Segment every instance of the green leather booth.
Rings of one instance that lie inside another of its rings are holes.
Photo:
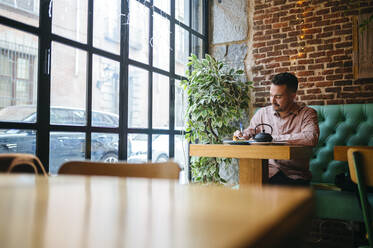
[[[316,110],[318,114],[320,132],[319,143],[314,149],[313,156],[310,161],[310,169],[312,173],[312,184],[314,185],[316,198],[316,215],[320,218],[327,218],[362,221],[362,216],[356,196],[354,192],[344,191],[340,191],[334,186],[336,175],[343,173],[347,173],[348,169],[347,162],[337,161],[333,160],[333,154],[334,146],[354,146],[358,145],[367,146],[373,146],[373,103],[367,104],[355,104],[337,105],[315,106],[309,106]],[[373,205],[373,194],[370,194],[369,200]]]

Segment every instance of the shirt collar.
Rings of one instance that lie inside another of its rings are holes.
[[[288,113],[289,114],[285,117],[292,115],[292,114],[297,115],[304,106],[302,106],[296,102],[294,102],[293,105]],[[271,108],[272,114],[278,117],[280,117],[279,113]]]

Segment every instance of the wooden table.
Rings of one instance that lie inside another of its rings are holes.
[[[334,160],[341,161],[348,161],[347,156],[347,152],[349,148],[368,148],[373,149],[373,147],[371,146],[335,146],[334,149]]]
[[[102,177],[62,176],[45,178],[37,176],[23,175],[7,175],[1,174],[0,179],[0,248],[15,247],[29,248],[58,247],[162,247],[194,247],[275,247],[286,238],[294,239],[290,234],[299,234],[299,227],[306,226],[305,222],[310,219],[313,211],[313,196],[310,189],[303,189],[248,186],[235,190],[220,186],[180,185],[175,181],[154,179]]]
[[[235,158],[239,159],[239,181],[240,185],[251,184],[262,184],[268,181],[268,159],[279,159],[284,160],[309,158],[312,154],[312,148],[310,147],[290,145],[232,145],[210,144],[190,144],[190,156],[218,157],[229,158]]]

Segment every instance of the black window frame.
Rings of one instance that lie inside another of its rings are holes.
[[[203,8],[203,29],[201,34],[192,28],[193,9],[192,2],[197,0],[189,0],[189,26],[175,18],[175,0],[170,0],[170,15],[153,5],[153,1],[135,0],[149,9],[149,40],[153,35],[153,13],[157,13],[170,20],[170,45],[169,72],[153,66],[153,48],[149,43],[149,65],[129,58],[129,25],[121,25],[120,38],[120,51],[119,55],[102,50],[93,46],[93,20],[94,0],[88,0],[88,6],[87,43],[82,43],[62,37],[52,32],[51,0],[40,0],[39,15],[39,27],[34,26],[2,16],[0,16],[0,24],[15,29],[37,36],[39,41],[38,48],[37,111],[37,123],[14,123],[0,121],[0,129],[23,129],[36,130],[36,154],[49,172],[50,133],[58,131],[71,132],[84,132],[86,137],[85,150],[85,159],[91,159],[91,140],[92,133],[102,133],[119,134],[118,160],[127,160],[127,152],[128,134],[148,134],[148,160],[152,160],[152,136],[158,134],[167,134],[169,138],[169,158],[174,157],[174,151],[175,135],[183,135],[183,130],[175,130],[175,80],[182,80],[186,78],[175,74],[175,24],[188,31],[189,39],[189,55],[192,50],[192,34],[203,41],[203,54],[207,53],[208,45],[208,34],[209,0],[202,0]],[[85,126],[58,125],[50,124],[50,112],[51,82],[50,67],[52,42],[56,42],[86,51],[87,55],[86,108],[87,122]],[[107,127],[98,127],[92,126],[92,72],[93,54],[119,62],[120,66],[119,85],[119,126],[115,128]],[[148,128],[128,128],[128,69],[130,65],[146,70],[149,76],[148,99]],[[152,88],[153,72],[169,77],[169,129],[152,129]],[[121,23],[125,23],[129,12],[128,0],[121,0]]]

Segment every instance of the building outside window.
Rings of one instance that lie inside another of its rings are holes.
[[[0,23],[0,132],[6,134],[8,142],[0,152],[25,152],[37,154],[46,165],[50,173],[56,173],[63,162],[73,159],[86,159],[110,161],[125,160],[133,162],[154,161],[163,161],[173,157],[183,168],[187,168],[187,147],[183,138],[184,116],[186,106],[185,93],[179,85],[185,74],[187,59],[191,52],[200,57],[204,54],[207,42],[207,33],[205,29],[207,1],[187,0],[160,0],[146,1],[134,0],[124,1],[116,0],[108,6],[105,0],[84,1],[68,0],[53,1],[53,8],[44,7],[40,9],[38,0],[0,0],[0,15],[4,17]],[[14,140],[15,135],[22,133],[28,143],[21,148],[21,140]],[[43,144],[49,144],[48,153],[41,152]],[[38,114],[37,110],[49,112],[49,116]],[[39,19],[40,12],[51,19]],[[9,123],[17,123],[14,130]],[[50,36],[50,41],[39,43],[39,40],[45,41]],[[18,112],[11,118],[8,114]],[[37,102],[46,104],[37,106]],[[42,126],[49,126],[46,130]]]

